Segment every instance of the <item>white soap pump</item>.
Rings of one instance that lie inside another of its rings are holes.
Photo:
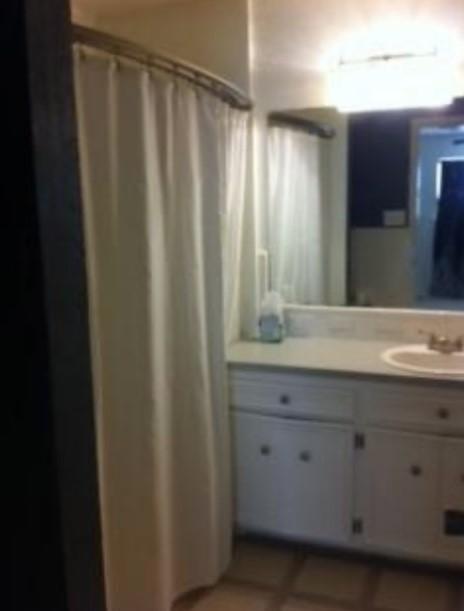
[[[280,294],[276,292],[268,292],[263,299],[260,310],[259,325],[259,332],[260,340],[264,342],[281,342],[284,338],[284,326],[283,307],[284,303]]]

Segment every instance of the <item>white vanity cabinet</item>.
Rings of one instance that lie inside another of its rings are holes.
[[[368,379],[281,372],[277,369],[234,367],[231,372],[231,399],[233,419],[236,510],[236,521],[240,530],[419,559],[464,565],[464,390],[391,381],[375,382]]]

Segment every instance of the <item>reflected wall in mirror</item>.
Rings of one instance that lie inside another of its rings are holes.
[[[382,111],[344,115],[331,108],[291,111],[270,114],[268,129],[268,179],[267,232],[271,288],[280,292],[288,303],[306,305],[340,305],[455,310],[464,309],[464,98],[459,98],[444,109]]]

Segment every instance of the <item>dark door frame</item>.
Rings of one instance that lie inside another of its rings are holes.
[[[95,426],[92,383],[85,256],[73,84],[70,13],[67,0],[5,0],[0,8],[0,22],[3,68],[0,107],[2,111],[2,148],[5,153],[0,176],[0,197],[5,225],[3,234],[4,262],[11,272],[4,286],[6,301],[4,345],[11,366],[11,376],[5,376],[4,386],[11,390],[11,401],[5,401],[2,437],[9,458],[8,505],[11,510],[7,530],[10,575],[8,592],[2,600],[2,608],[56,611],[105,611],[105,605]]]

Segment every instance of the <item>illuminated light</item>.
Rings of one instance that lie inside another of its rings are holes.
[[[403,54],[377,56],[354,60],[343,61],[328,73],[328,92],[331,102],[342,112],[359,112],[375,110],[388,110],[421,107],[441,107],[451,104],[456,92],[457,64],[435,53],[421,55]]]
[[[334,41],[320,58],[319,69],[326,75],[328,102],[345,112],[422,107],[438,107],[448,105],[462,88],[462,77],[460,64],[464,58],[464,43],[450,24],[446,26],[410,15],[390,15],[379,21],[372,21]]]
[[[377,21],[369,21],[361,27],[346,33],[333,41],[320,56],[318,67],[323,72],[338,65],[340,60],[348,62],[359,61],[364,61],[368,58],[389,55],[395,56],[402,55],[414,55],[418,56],[438,54],[442,57],[453,58],[464,57],[464,42],[460,33],[449,26],[411,16],[395,17],[390,16]]]

